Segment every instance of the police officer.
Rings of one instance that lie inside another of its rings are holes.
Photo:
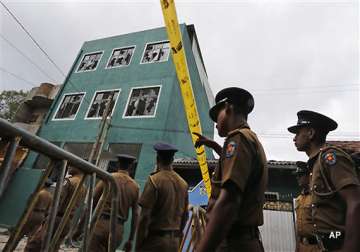
[[[144,190],[141,196],[139,203],[141,210],[140,220],[137,233],[136,251],[147,252],[177,252],[180,245],[180,240],[182,235],[182,231],[186,223],[188,215],[188,185],[177,173],[173,171],[172,166],[174,155],[177,150],[175,146],[165,143],[158,143],[153,146],[157,153],[156,162],[158,170],[150,175],[145,185]]]
[[[127,252],[132,250],[132,243],[136,230],[138,215],[139,186],[129,174],[135,174],[132,172],[134,161],[135,163],[136,158],[130,155],[122,154],[117,155],[118,163],[117,169],[110,170],[117,184],[119,191],[119,205],[118,207],[119,211],[117,217],[116,234],[115,238],[117,247],[121,244],[123,236],[123,224],[127,221],[129,214],[129,209],[132,208],[131,229],[129,238],[125,245],[124,250]],[[93,236],[90,243],[89,251],[95,252],[108,251],[108,243],[110,232],[111,201],[111,196],[109,194],[101,214],[100,218],[96,224]],[[94,207],[97,204],[104,190],[104,184],[101,180],[96,186],[94,193]]]
[[[28,219],[23,228],[22,232],[20,236],[20,240],[25,234],[30,239],[32,238],[30,238],[40,226],[42,223],[46,218],[48,216],[52,200],[52,194],[50,191],[50,187],[53,183],[51,179],[47,179],[44,188],[43,188],[37,193],[36,198],[36,202],[34,207]]]
[[[354,164],[350,156],[340,149],[332,146],[328,147],[325,146],[326,138],[327,134],[337,128],[337,123],[329,117],[313,111],[302,110],[297,113],[298,119],[297,124],[288,128],[290,132],[296,134],[293,140],[298,151],[305,152],[309,158],[307,164],[310,171],[310,190],[312,203],[311,216],[307,216],[313,223],[313,233],[310,232],[305,235],[310,238],[314,235],[318,242],[319,251],[337,251],[356,252],[360,251],[360,183],[357,177]]]
[[[266,158],[263,148],[256,135],[250,128],[247,122],[247,116],[253,110],[254,104],[253,96],[246,90],[235,87],[231,87],[221,90],[215,97],[216,105],[210,109],[210,117],[215,122],[220,137],[227,137],[222,148],[214,141],[198,134],[199,138],[194,147],[205,145],[215,150],[220,155],[219,164],[215,170],[211,180],[212,184],[212,191],[207,210],[207,223],[204,235],[197,246],[196,252],[221,251],[264,251],[260,238],[258,227],[263,224],[263,214],[264,194],[267,182]]]
[[[55,227],[59,226],[62,218],[65,213],[66,209],[75,190],[79,184],[81,179],[83,175],[77,168],[73,167],[69,167],[68,174],[64,180],[64,182],[60,197],[59,203],[58,210],[55,220]],[[40,251],[45,241],[46,233],[48,229],[49,222],[49,218],[41,224],[41,225],[28,240],[25,249],[26,252],[36,252]],[[60,236],[60,241],[62,241],[65,237],[69,231],[70,227],[70,223],[73,216],[74,216],[75,210],[78,206],[79,202],[73,209],[71,213],[63,231]],[[81,189],[79,199],[82,199],[85,195],[86,191],[84,185],[83,185]],[[56,251],[59,248],[55,248]],[[60,245],[60,242],[57,244]],[[77,201],[80,202],[80,200]]]
[[[317,245],[317,241],[314,236],[308,237],[306,235],[313,232],[313,224],[308,217],[311,216],[311,197],[309,189],[309,172],[306,162],[296,161],[297,168],[294,173],[296,177],[301,190],[300,194],[295,200],[296,224],[296,233],[297,237],[296,242],[296,252],[316,252],[320,250]]]

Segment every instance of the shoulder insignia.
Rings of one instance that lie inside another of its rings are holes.
[[[63,182],[63,186],[64,186],[71,183],[69,178],[65,178]]]
[[[159,171],[156,167],[153,172],[150,173],[150,176],[153,175],[157,174]]]
[[[331,165],[337,164],[336,163],[336,155],[335,151],[331,151],[333,152],[328,152],[323,155],[323,158],[326,164]]]
[[[226,149],[226,158],[229,158],[233,156],[235,152],[237,144],[236,145],[235,141],[231,141],[227,144]]]
[[[156,182],[155,184],[155,179],[151,176],[149,176],[149,182],[153,185],[155,189],[157,189]]]

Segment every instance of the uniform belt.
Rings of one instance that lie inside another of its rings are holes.
[[[260,237],[260,233],[258,227],[251,227],[245,226],[241,226],[239,227],[232,227],[229,232],[227,237],[230,239],[247,239],[245,240],[259,239]]]
[[[122,225],[124,224],[126,220],[120,216],[118,216],[116,217],[117,223],[118,223]],[[110,218],[112,217],[108,214],[107,213],[103,213],[103,215],[102,213],[100,217],[103,219],[108,220],[112,219]]]
[[[48,210],[45,209],[41,209],[35,208],[33,211],[33,212],[44,213]]]
[[[164,236],[169,235],[177,237],[180,237],[181,235],[181,231],[179,230],[151,230],[150,229],[149,234],[157,236]]]
[[[324,247],[326,250],[326,251],[330,251],[339,250],[342,248],[344,240],[343,238],[335,239],[331,239],[327,237],[326,238],[322,238],[322,242]]]
[[[343,241],[334,241],[326,242],[328,241],[323,241],[324,249],[325,247],[326,251],[336,251],[341,249],[343,245]]]
[[[317,240],[315,236],[300,236],[300,242],[305,245],[313,245],[318,244]]]

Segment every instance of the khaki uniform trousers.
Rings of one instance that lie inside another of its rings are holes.
[[[100,218],[96,224],[93,236],[92,235],[91,241],[89,247],[89,251],[92,252],[107,252],[108,250],[108,242],[110,231],[110,220],[106,219]],[[123,225],[118,224],[116,227],[117,230],[115,238],[116,240],[116,247],[119,247],[121,244],[123,236]]]
[[[216,252],[238,252],[242,251],[251,252],[264,252],[264,249],[262,243],[258,238],[250,239],[236,239],[236,237],[232,238],[226,238],[219,246],[216,250]]]
[[[307,245],[300,242],[298,244],[298,250],[295,252],[319,252],[321,251],[318,246],[317,244],[309,244]]]
[[[27,252],[39,252],[41,249],[42,245],[45,241],[46,236],[48,227],[48,221],[47,221],[41,225],[29,238],[24,251]],[[67,223],[64,228],[63,231],[60,236],[60,241],[61,241],[63,240],[69,231],[70,227],[70,223]],[[57,228],[60,224],[62,217],[57,216],[55,220],[54,231],[53,229],[53,234],[55,234]],[[56,251],[60,248],[55,248],[55,252]],[[60,245],[61,242],[59,244]]]
[[[22,237],[25,235],[30,236],[34,234],[37,230],[44,220],[46,218],[45,213],[41,212],[37,212],[35,211],[33,212],[32,212],[28,220],[24,226],[21,237]]]
[[[319,245],[307,245],[300,243],[299,242],[298,249],[296,252],[319,252],[323,251],[317,246]],[[342,250],[329,250],[329,252],[339,252]]]
[[[176,236],[172,233],[161,235],[153,235],[150,233],[148,237],[146,239],[141,246],[141,247],[136,250],[138,252],[177,252],[179,248],[180,244],[180,237]]]

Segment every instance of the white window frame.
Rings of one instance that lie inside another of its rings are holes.
[[[88,114],[90,110],[97,93],[104,92],[119,91],[119,92],[115,101],[111,114],[112,117],[115,110],[117,103],[118,100],[121,93],[121,89],[107,89],[105,90],[96,90],[92,98],[89,106],[85,115],[84,120],[98,120],[103,118],[101,117],[88,117]]]
[[[104,54],[104,50],[100,51],[96,51],[87,53],[85,53],[80,61],[77,66],[75,73],[80,73],[91,72],[96,70],[100,64],[102,58]],[[79,71],[79,67],[82,62],[87,55],[95,54],[97,53],[101,53],[101,56],[100,57],[97,65],[94,69],[90,70],[85,70]]]
[[[105,66],[105,69],[107,69],[122,68],[130,66],[131,63],[134,55],[135,54],[136,46],[137,45],[129,45],[131,46],[127,46],[115,48],[113,49]],[[112,67],[108,67],[108,65],[110,61],[115,50],[128,49],[130,48],[133,48],[134,49],[128,65],[121,65]]]
[[[160,100],[162,85],[152,85],[148,86],[142,86],[132,87],[130,91],[123,114],[122,118],[125,119],[130,119],[155,118],[157,113],[158,103],[159,105]],[[127,111],[130,100],[132,94],[134,89],[155,88],[153,87],[159,87],[159,91],[155,108],[154,113],[154,115],[133,116],[125,116],[125,115]]]
[[[65,93],[62,97],[61,102],[59,103],[57,108],[52,118],[52,121],[66,121],[75,120],[77,115],[79,111],[83,101],[86,95],[86,92],[74,92],[72,93]],[[77,95],[79,94],[83,94],[83,95],[80,102],[77,112],[75,114],[74,118],[55,118],[56,114],[57,116],[58,111],[60,108],[66,96],[73,95]]]
[[[266,195],[273,196],[275,196],[277,201],[279,201],[280,197],[280,196],[279,192],[267,191],[264,193],[265,201],[266,199]]]
[[[159,41],[155,41],[146,43],[143,51],[142,56],[140,60],[140,64],[149,64],[158,63],[167,62],[169,59],[171,52],[171,45],[169,40],[163,40]],[[147,46],[150,44],[157,44],[162,43],[165,42],[169,43],[169,49],[170,51],[167,58],[166,59],[166,60],[159,61],[155,62],[142,62],[144,55],[146,51]]]

